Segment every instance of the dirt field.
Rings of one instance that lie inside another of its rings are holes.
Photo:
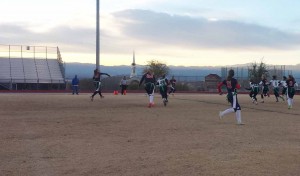
[[[82,175],[92,176],[96,175],[153,176],[167,175],[172,176],[196,176],[225,175],[232,176],[236,175],[247,176],[293,176],[300,175],[300,97],[296,95],[294,109],[288,110],[286,102],[276,103],[273,96],[267,98],[264,104],[256,105],[252,104],[248,95],[239,95],[239,100],[242,107],[242,120],[247,125],[240,126],[235,124],[234,114],[229,115],[220,120],[218,116],[219,111],[225,109],[230,105],[225,101],[225,96],[196,94],[177,94],[170,98],[168,106],[164,107],[157,93],[155,99],[155,107],[147,109],[148,99],[144,94],[127,94],[126,96],[109,94],[104,94],[104,99],[96,98],[92,103],[88,94],[73,95],[67,94],[11,94],[1,93],[0,101],[0,175],[35,176],[71,176]]]

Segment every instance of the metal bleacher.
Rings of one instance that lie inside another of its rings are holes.
[[[39,78],[37,74],[35,60],[33,59],[23,59],[24,68],[24,72],[25,80],[27,83],[36,83],[36,82]]]
[[[13,89],[13,84],[22,84],[20,85],[29,84],[65,84],[64,71],[63,64],[60,53],[58,48],[51,47],[53,51],[51,54],[46,46],[46,52],[41,57],[41,52],[37,52],[35,47],[28,47],[27,45],[27,50],[31,48],[34,50],[30,52],[25,50],[24,51],[22,46],[13,46],[16,48],[20,47],[21,49],[17,51],[12,49],[11,45],[0,45],[0,51],[2,51],[2,55],[0,54],[0,86],[5,87],[9,89]],[[9,51],[3,56],[3,48],[5,48],[4,51],[7,50]],[[22,57],[16,57],[16,52],[18,56]],[[28,58],[28,52],[30,55]]]

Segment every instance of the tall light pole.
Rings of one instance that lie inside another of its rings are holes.
[[[100,22],[99,19],[99,0],[97,0],[97,4],[96,5],[97,7],[96,12],[97,10],[96,15],[96,69],[99,69],[100,55],[99,51],[100,49],[99,33],[99,29],[100,31],[99,26],[100,26],[99,23]]]

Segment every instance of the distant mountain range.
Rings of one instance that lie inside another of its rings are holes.
[[[169,76],[173,75],[178,76],[203,76],[203,77],[209,74],[216,74],[221,75],[221,67],[201,66],[186,67],[182,66],[169,66],[170,70],[170,74]],[[74,77],[74,75],[78,75],[79,78],[91,78],[93,75],[93,71],[95,68],[95,64],[83,63],[65,63],[65,67],[66,79],[70,79]],[[102,72],[108,73],[109,74],[113,76],[127,76],[131,74],[131,66],[119,65],[121,66],[105,66],[101,65],[100,67]],[[286,65],[284,69],[288,71],[292,71],[292,73],[294,77],[300,79],[300,64],[296,64],[298,65]],[[137,75],[142,75],[142,71],[145,66],[143,65],[136,65],[136,71]],[[239,65],[225,66],[223,67],[231,68],[244,67],[244,68],[252,64],[242,64],[244,65]],[[246,72],[246,70],[243,71]]]
[[[210,73],[219,74],[221,73],[221,67],[193,67],[173,66],[169,66],[170,70],[170,75],[181,76],[205,76]],[[78,75],[78,77],[85,78],[89,78],[93,76],[93,71],[95,68],[95,64],[79,63],[65,63],[66,78],[71,78],[75,76],[73,75]],[[101,68],[101,72],[104,72],[109,74],[113,76],[123,76],[121,75],[127,76],[131,74],[131,66],[119,65],[121,66],[105,66],[101,65],[100,68]],[[136,71],[137,75],[142,75],[142,71],[145,66],[143,65],[136,65]]]

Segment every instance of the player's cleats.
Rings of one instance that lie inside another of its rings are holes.
[[[255,105],[258,105],[258,103],[259,102],[255,101]]]
[[[154,107],[154,103],[149,103],[148,106],[148,108]]]
[[[288,109],[291,109],[293,107],[290,105],[288,105]]]
[[[93,96],[90,96],[90,100],[93,101]]]
[[[240,122],[241,123],[237,123],[237,125],[246,125],[244,123]]]
[[[167,100],[165,99],[163,99],[163,103],[165,107],[167,104]]]
[[[102,98],[100,99],[104,98],[104,96],[99,96]]]

